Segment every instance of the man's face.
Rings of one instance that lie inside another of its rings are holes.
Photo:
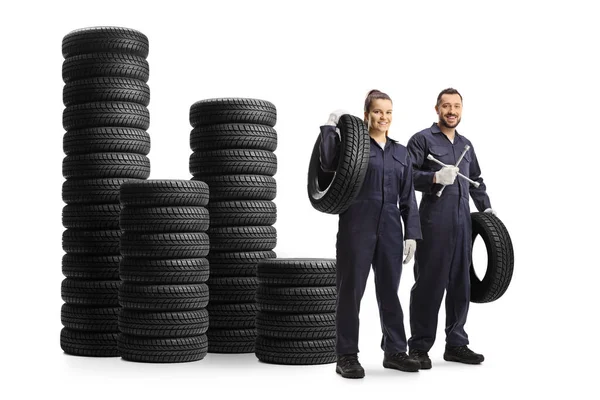
[[[448,128],[454,128],[460,123],[462,110],[462,102],[460,96],[457,94],[443,94],[440,100],[440,104],[435,107],[437,113],[439,117],[439,123],[444,126]]]

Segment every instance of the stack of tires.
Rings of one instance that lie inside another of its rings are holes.
[[[150,173],[150,161],[146,156],[150,150],[150,138],[146,130],[149,126],[149,89],[146,83],[149,77],[148,62],[148,40],[146,36],[132,29],[111,27],[77,29],[63,37],[62,52],[65,58],[62,68],[62,74],[65,85],[63,91],[63,126],[66,131],[62,142],[66,156],[63,161],[63,201],[68,204],[63,208],[63,248],[66,253],[62,263],[62,271],[66,278],[62,284],[62,297],[65,302],[61,311],[61,319],[64,326],[60,339],[61,347],[66,353],[83,356],[118,356],[117,341],[118,328],[119,242],[121,232],[119,228],[119,185],[127,179],[147,179]]]
[[[259,262],[257,273],[259,284],[256,297],[259,311],[256,318],[257,336],[255,353],[257,358],[264,362],[278,364],[298,364],[307,365],[331,363],[336,361],[335,345],[336,341],[335,313],[336,301],[336,264],[334,259],[266,259]]]
[[[193,152],[190,158],[190,171],[194,178],[206,182],[210,189],[210,201],[208,205],[211,220],[209,229],[210,245],[209,259],[211,270],[209,282],[210,298],[208,307],[210,318],[208,334],[208,351],[214,353],[246,353],[254,351],[256,336],[255,319],[257,310],[255,296],[257,287],[256,266],[261,259],[277,256],[272,250],[276,245],[276,229],[272,226],[276,221],[276,208],[273,200],[276,194],[276,183],[273,177],[277,168],[277,159],[273,152],[277,145],[277,134],[273,127],[276,122],[276,110],[274,105],[268,101],[240,98],[207,99],[194,103],[190,110],[190,122],[193,128],[190,137],[190,146]]]
[[[205,207],[208,202],[208,186],[201,181],[171,180],[128,181],[121,185],[121,206],[120,224],[122,231],[120,277],[123,282],[119,289],[118,297],[121,307],[118,326],[121,333],[118,340],[118,347],[122,358],[130,361],[165,363],[197,361],[205,357],[207,349],[208,310],[208,288],[206,284],[209,274],[209,266],[206,258],[209,248],[207,231],[209,224],[208,211]]]

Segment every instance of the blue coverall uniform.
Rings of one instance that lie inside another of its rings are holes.
[[[398,296],[398,290],[402,270],[403,252],[403,234],[400,218],[404,221],[406,239],[420,239],[421,235],[418,211],[413,184],[412,166],[407,148],[388,138],[383,150],[371,137],[369,163],[364,182],[356,198],[347,210],[340,214],[336,248],[337,274],[337,296],[336,319],[337,340],[336,349],[337,355],[358,353],[359,311],[371,264],[373,266],[377,298],[383,335],[381,346],[386,353],[405,352],[407,347],[402,310]],[[340,141],[334,126],[321,126],[321,168],[325,171],[335,171],[338,163]]]
[[[419,208],[423,238],[417,247],[415,258],[415,283],[411,291],[410,310],[411,337],[409,341],[409,348],[429,351],[435,340],[439,310],[443,296],[446,289],[446,344],[453,346],[468,345],[468,336],[464,329],[470,301],[470,281],[469,272],[471,263],[472,237],[469,194],[472,198],[479,212],[491,207],[475,152],[470,141],[456,132],[453,144],[440,130],[438,125],[434,123],[431,127],[413,135],[407,145],[412,163],[415,189],[423,193]],[[460,173],[481,184],[478,188],[458,176],[453,184],[446,186],[441,197],[435,196],[442,185],[433,183],[434,174],[443,167],[427,159],[428,153],[446,165],[454,165],[464,150],[465,144],[471,147],[459,165]]]

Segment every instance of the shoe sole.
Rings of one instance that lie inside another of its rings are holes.
[[[401,367],[395,364],[387,362],[383,362],[383,366],[384,368],[393,369],[399,370],[405,372],[418,372],[420,368],[419,365],[415,365],[417,366],[411,368]]]
[[[364,378],[365,375],[364,372],[348,373],[344,374],[339,367],[336,367],[336,373],[341,375],[342,377],[352,379],[357,379]]]
[[[448,356],[445,353],[443,357],[445,361],[462,363],[464,364],[475,365],[480,364],[484,361],[482,360],[467,360],[452,356]]]
[[[420,369],[427,370],[432,368],[432,364],[431,361],[426,361],[428,362],[420,362]]]

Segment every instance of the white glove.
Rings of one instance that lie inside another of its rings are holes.
[[[492,208],[488,208],[484,210],[484,213],[491,213],[495,216],[497,216],[496,210],[495,212]]]
[[[414,254],[416,250],[416,241],[413,239],[406,239],[404,242],[404,250],[403,252],[406,257],[403,262],[403,264],[407,264],[413,257]]]
[[[349,113],[346,111],[341,109],[337,109],[339,110],[336,110],[331,113],[327,122],[325,125],[337,126],[338,123],[341,116]]]
[[[437,184],[446,185],[452,185],[454,182],[459,171],[459,168],[454,166],[448,166],[444,167],[435,173],[435,180]]]

